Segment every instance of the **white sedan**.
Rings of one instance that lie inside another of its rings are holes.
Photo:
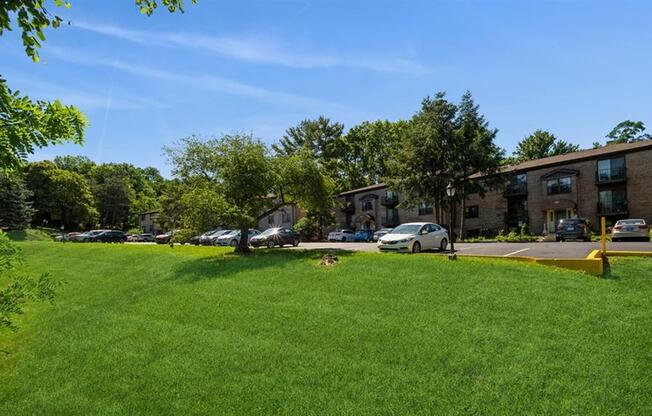
[[[440,225],[433,223],[407,223],[399,226],[392,230],[392,232],[381,237],[378,241],[378,248],[382,251],[400,251],[405,252],[418,253],[423,250],[438,249],[442,251],[446,250],[448,244],[449,238],[447,231]]]
[[[338,230],[328,233],[328,241],[339,241],[344,242],[351,241],[351,242],[355,241],[355,231],[348,229],[341,229],[343,230]]]

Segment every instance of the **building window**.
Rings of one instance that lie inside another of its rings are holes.
[[[616,158],[601,160],[598,161],[597,166],[597,178],[598,182],[610,181],[624,179],[625,177],[625,158],[621,156]]]
[[[365,200],[367,201],[362,201],[362,211],[372,211],[373,209],[373,201],[371,200]]]
[[[431,203],[423,202],[422,202],[418,204],[418,215],[425,215],[432,214],[433,212],[433,208]]]
[[[274,217],[273,215],[269,215],[267,221],[268,219],[268,225],[274,225]]]
[[[510,179],[507,190],[507,194],[520,194],[527,193],[527,176],[526,172],[521,174],[513,175]]]
[[[465,218],[475,218],[479,217],[479,207],[478,205],[475,205],[471,206],[467,206],[465,209]]]
[[[598,213],[606,215],[613,214],[623,214],[628,212],[627,195],[626,190],[622,189],[617,190],[610,190],[600,191],[599,194]]]
[[[550,195],[569,193],[571,192],[571,177],[564,177],[560,178],[551,179],[547,181],[547,194]]]

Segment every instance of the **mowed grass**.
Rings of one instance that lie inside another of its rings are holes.
[[[66,280],[54,305],[32,305],[21,319],[19,333],[0,335],[0,348],[11,353],[0,358],[0,415],[194,415],[285,414],[289,415],[492,414],[652,414],[652,261],[641,259],[612,261],[612,276],[604,280],[570,271],[503,261],[461,259],[454,263],[440,256],[360,253],[341,255],[339,264],[330,268],[319,266],[319,254],[275,249],[242,258],[233,256],[230,249],[183,247],[20,242],[28,260],[22,271],[34,274],[45,271]]]

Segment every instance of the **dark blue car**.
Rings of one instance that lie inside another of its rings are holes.
[[[373,235],[373,230],[359,230],[355,232],[354,239],[355,242],[368,242],[372,241]]]

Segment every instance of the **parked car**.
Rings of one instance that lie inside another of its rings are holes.
[[[428,223],[420,222],[418,223],[408,223],[400,225],[387,234],[381,237],[378,241],[378,248],[382,251],[398,251],[418,253],[423,250],[436,249],[443,251],[447,249],[449,238],[448,233],[444,227],[434,223]]]
[[[649,225],[642,219],[625,219],[623,220],[618,220],[612,229],[611,237],[611,241],[615,242],[624,240],[625,239],[636,239],[650,242],[649,229]]]
[[[201,234],[196,236],[191,237],[189,241],[189,244],[194,245],[199,245],[203,242],[201,241],[206,239],[215,232],[219,230],[215,229],[214,229]]]
[[[91,237],[90,237],[88,241],[93,242],[99,242],[108,243],[112,242],[119,243],[123,243],[127,241],[127,237],[125,233],[119,230],[108,230],[100,233]]]
[[[217,231],[212,234],[207,238],[206,245],[219,245],[218,243],[218,239],[222,236],[235,232],[237,230],[230,230],[226,229],[228,230],[223,230]]]
[[[383,228],[373,233],[372,240],[375,242],[377,242],[380,238],[381,237],[389,233],[394,229],[391,228]]]
[[[344,242],[351,241],[355,241],[355,231],[348,229],[342,229],[338,230],[328,233],[328,241],[339,241]]]
[[[271,248],[277,245],[281,247],[284,245],[289,245],[298,246],[300,242],[300,235],[294,230],[290,228],[270,228],[255,236],[250,239],[250,244],[255,247],[266,246]]]
[[[240,241],[241,234],[239,230],[235,230],[228,234],[224,234],[217,239],[218,245],[223,246],[229,246],[229,245],[234,247],[238,245]],[[253,236],[260,234],[260,231],[251,228],[248,232],[248,237],[249,241]]]
[[[70,241],[77,242],[88,242],[94,237],[105,231],[109,231],[107,230],[92,230],[90,231],[78,234],[74,236],[70,239]]]
[[[585,241],[590,241],[590,233],[589,224],[587,220],[583,218],[568,218],[564,219],[561,219],[558,224],[556,230],[556,241],[564,241],[569,239],[573,239]]]
[[[130,242],[154,242],[155,240],[155,236],[151,234],[147,233],[142,233],[140,234],[136,234],[130,235],[127,237],[127,241]]]
[[[54,237],[55,241],[61,241],[65,242],[66,241],[70,241],[76,236],[82,233],[79,232],[72,232],[62,235],[58,235]]]
[[[373,235],[373,230],[359,230],[355,232],[354,237],[354,241],[359,242],[368,242],[372,241]]]
[[[175,231],[174,230],[161,234],[157,235],[155,238],[155,242],[158,244],[168,244],[174,235]]]
[[[216,236],[220,237],[219,236],[224,234],[222,229],[215,229],[201,236],[199,243],[201,245],[214,245],[214,237]]]

